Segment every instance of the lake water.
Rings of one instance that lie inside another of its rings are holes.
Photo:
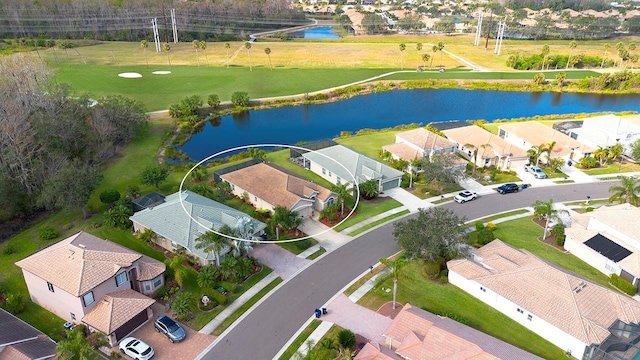
[[[417,90],[398,90],[364,95],[345,100],[325,104],[296,106],[252,111],[225,116],[215,123],[208,123],[184,145],[179,149],[198,161],[217,152],[242,145],[267,143],[287,144],[292,145],[302,141],[314,141],[336,137],[343,131],[355,132],[364,128],[380,129],[405,124],[438,122],[456,120],[494,120],[541,115],[614,111],[640,111],[640,97],[636,95],[612,95],[536,92],[538,93],[450,89],[421,89]]]
[[[306,30],[292,33],[289,34],[289,36],[294,38],[317,39],[337,39],[342,37],[332,32],[333,28],[331,27],[315,27]]]

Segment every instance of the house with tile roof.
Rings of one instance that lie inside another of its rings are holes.
[[[640,115],[624,116],[620,116],[612,114],[599,116],[582,119],[582,126],[570,130],[568,135],[579,141],[595,148],[600,147],[607,148],[619,143],[624,146],[626,154],[630,154],[630,144],[640,138]]]
[[[392,155],[394,159],[403,159],[410,162],[414,160],[420,160],[426,156],[430,157],[434,154],[443,153],[454,153],[456,149],[456,144],[449,140],[425,129],[423,127],[398,133],[395,136],[395,143],[390,145],[383,146],[383,150],[389,151]]]
[[[70,322],[86,324],[90,330],[104,332],[111,344],[115,344],[153,316],[150,308],[156,301],[148,297],[164,284],[165,265],[161,262],[135,252],[110,241],[101,239],[85,232],[80,232],[15,263],[21,268],[32,301]]]
[[[613,206],[603,206],[593,211],[572,216],[571,226],[565,229],[566,238],[564,247],[568,251],[608,276],[612,274],[617,274],[636,286],[640,284],[640,209],[626,203]]]
[[[456,143],[456,149],[473,163],[475,162],[478,167],[485,167],[493,165],[500,169],[506,170],[515,167],[521,167],[529,162],[529,156],[526,151],[508,142],[494,134],[476,125],[470,125],[466,126],[458,127],[443,130],[443,133],[452,141]],[[474,158],[474,152],[477,148],[477,156]],[[467,144],[471,144],[474,148],[468,146]]]
[[[396,316],[383,334],[385,344],[368,343],[354,359],[359,360],[382,360],[401,359],[424,360],[455,359],[494,360],[502,359],[519,360],[541,360],[541,358],[451,319],[438,316],[407,303]]]
[[[550,157],[560,157],[567,161],[569,160],[578,161],[583,157],[592,155],[595,148],[570,137],[563,133],[541,123],[536,121],[524,121],[526,122],[502,123],[498,126],[499,131],[498,136],[508,142],[526,151],[530,149],[534,146],[539,146],[543,144],[555,143]],[[546,162],[546,157],[542,157],[539,161]]]
[[[56,343],[49,337],[25,322],[19,319],[5,310],[0,308],[0,360],[32,360],[49,359],[56,356]]]
[[[242,198],[246,195],[253,206],[259,209],[268,209],[272,211],[278,206],[282,206],[290,210],[296,211],[303,218],[310,217],[314,211],[321,211],[337,201],[337,195],[328,189],[305,179],[290,174],[270,164],[262,162],[220,175],[220,178],[230,184],[233,194]]]
[[[164,203],[155,206],[135,213],[130,219],[133,223],[135,232],[141,232],[147,229],[154,231],[157,235],[154,241],[158,245],[170,251],[183,249],[197,258],[201,265],[215,264],[216,254],[196,248],[196,239],[208,231],[220,229],[223,225],[227,225],[234,229],[239,229],[246,238],[261,236],[266,225],[242,212],[188,190],[166,196]],[[230,246],[226,246],[219,254],[221,258],[230,251]]]
[[[449,271],[449,282],[489,305],[550,342],[575,358],[582,359],[586,348],[595,344],[600,344],[611,335],[610,327],[619,321],[631,325],[640,323],[640,303],[631,298],[554,267],[525,250],[516,249],[499,240],[495,240],[475,251],[470,258],[452,260],[447,263]]]
[[[379,191],[383,191],[398,187],[400,186],[403,172],[397,170],[380,162],[359,153],[354,150],[342,145],[334,145],[301,154],[304,159],[304,167],[319,175],[333,184],[353,184],[354,180],[359,184],[371,180],[375,180],[378,184]]]

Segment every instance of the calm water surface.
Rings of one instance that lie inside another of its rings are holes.
[[[223,150],[242,145],[266,143],[293,144],[303,141],[312,141],[336,137],[342,131],[354,132],[364,128],[380,129],[403,124],[418,123],[425,125],[431,122],[484,119],[490,121],[497,119],[524,117],[539,115],[612,111],[640,111],[640,97],[636,95],[615,95],[513,92],[449,89],[421,89],[417,90],[400,90],[364,95],[336,102],[318,105],[309,105],[260,110],[225,116],[215,123],[207,123],[200,133],[193,135],[192,139],[180,148],[194,160],[199,160]]]

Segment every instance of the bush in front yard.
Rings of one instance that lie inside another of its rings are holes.
[[[210,291],[212,292],[207,292],[208,295],[210,299],[211,299],[219,304],[223,305],[227,303],[227,296],[217,291]]]
[[[22,294],[18,293],[9,293],[6,298],[4,306],[5,310],[13,314],[21,314],[24,310],[26,305]]]
[[[618,275],[614,274],[612,274],[610,278],[610,283],[625,293],[631,296],[635,295],[637,292],[637,287]]]
[[[355,335],[351,330],[345,329],[338,333],[338,341],[343,349],[350,349],[354,347],[356,342]]]
[[[46,225],[48,226],[44,226],[38,230],[38,235],[41,240],[52,240],[58,237],[59,235],[59,231],[55,228],[52,226]]]

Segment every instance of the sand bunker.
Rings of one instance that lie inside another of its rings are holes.
[[[171,74],[171,71],[155,71],[151,73],[153,74],[160,75],[164,75]]]
[[[127,73],[122,73],[118,74],[119,77],[128,78],[141,78],[142,76],[141,74],[133,72],[125,72]]]

